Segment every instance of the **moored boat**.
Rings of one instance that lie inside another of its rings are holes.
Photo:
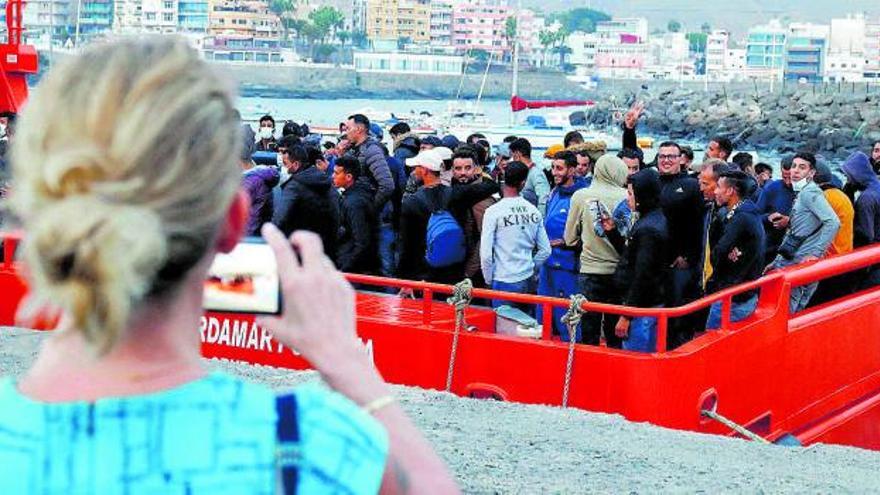
[[[733,436],[730,428],[715,419],[724,417],[768,441],[841,444],[880,450],[880,333],[874,330],[880,318],[880,289],[865,290],[791,316],[788,301],[790,288],[880,263],[880,247],[872,247],[766,276],[754,282],[725,290],[679,308],[645,309],[584,302],[575,313],[595,311],[618,315],[659,317],[657,350],[649,354],[560,342],[551,336],[551,311],[546,311],[540,340],[496,333],[497,314],[487,308],[466,305],[461,298],[456,306],[433,300],[433,294],[453,294],[455,287],[350,274],[350,281],[377,287],[405,287],[424,291],[422,300],[410,300],[376,292],[359,292],[357,301],[358,333],[383,376],[390,382],[448,391],[462,396],[573,407],[592,411],[621,414],[628,419],[676,429]],[[292,350],[280,346],[249,315],[206,313],[200,327],[204,355],[290,369],[306,369],[310,365]],[[675,350],[666,350],[668,320],[692,313],[720,300],[728,306],[733,295],[756,288],[760,290],[759,304],[752,318],[732,324],[726,306],[720,330],[707,332]],[[27,291],[18,263],[12,260],[19,237],[4,233],[4,261],[0,269],[0,325],[12,325],[17,306]],[[474,289],[470,296],[541,305],[546,309],[570,306],[566,300]]]

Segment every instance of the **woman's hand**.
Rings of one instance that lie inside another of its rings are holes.
[[[320,237],[313,233],[300,231],[293,233],[288,241],[273,224],[265,224],[262,229],[263,236],[272,249],[276,257],[283,299],[283,313],[277,317],[260,317],[257,323],[270,331],[275,339],[287,346],[297,350],[317,369],[323,372],[324,368],[363,353],[355,332],[355,295],[352,287],[324,253]],[[297,249],[298,260],[293,248]]]

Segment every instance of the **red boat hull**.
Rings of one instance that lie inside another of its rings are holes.
[[[756,315],[739,324],[729,324],[726,311],[722,330],[708,332],[674,351],[664,351],[666,319],[684,314],[750,287],[739,287],[680,308],[643,310],[586,303],[586,309],[641,315],[654,310],[661,319],[658,353],[644,354],[576,344],[568,406],[594,411],[620,414],[632,421],[643,421],[670,428],[716,434],[731,434],[727,428],[702,416],[700,410],[710,408],[772,441],[791,434],[804,444],[832,443],[880,450],[880,332],[872,331],[880,316],[880,289],[863,292],[790,317],[787,304],[790,287],[880,261],[880,248],[873,248],[792,271],[771,275],[751,285],[762,288]],[[569,345],[546,337],[542,341],[494,334],[495,314],[489,309],[473,307],[466,310],[467,324],[476,330],[462,332],[458,342],[451,391],[459,395],[537,404],[561,405]],[[439,302],[408,300],[376,293],[358,293],[358,333],[386,380],[395,383],[444,390],[449,367],[455,322],[453,307]],[[308,362],[272,340],[268,333],[254,324],[254,316],[208,313],[202,321],[203,355],[293,369],[309,368]],[[0,267],[0,324],[12,325],[16,305],[27,290],[13,262]],[[357,282],[426,288],[430,291],[451,292],[451,287],[351,275]],[[477,297],[497,296],[555,306],[568,306],[565,300],[479,291]]]

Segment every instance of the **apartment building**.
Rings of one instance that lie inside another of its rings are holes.
[[[827,49],[830,31],[830,26],[817,24],[803,23],[791,23],[789,27],[789,31],[786,42],[786,54],[784,76],[786,80],[802,82],[821,82],[824,74]]]
[[[748,32],[746,51],[746,72],[749,77],[760,79],[775,79],[780,80],[783,76],[787,31],[778,20],[771,20],[768,24],[752,27]]]
[[[23,22],[26,28],[26,37],[30,39],[43,38],[48,38],[50,31],[55,36],[59,36],[70,31],[72,27],[71,22],[73,11],[70,0],[32,0],[27,2],[23,15]],[[5,2],[3,2],[4,13],[3,22],[5,23]]]
[[[366,35],[372,42],[405,39],[415,43],[428,43],[431,39],[430,23],[431,19],[431,9],[430,0],[368,0],[366,16]]]
[[[453,44],[452,40],[453,28],[453,4],[452,0],[433,0],[430,5],[430,42],[432,47],[451,47]]]
[[[865,39],[865,55],[866,65],[864,71],[864,77],[869,80],[876,81],[880,81],[880,16],[866,22]]]
[[[216,35],[236,36],[246,38],[278,39],[281,35],[281,27],[279,18],[268,10],[268,3],[257,0],[219,0],[214,3],[210,15],[208,34]]]

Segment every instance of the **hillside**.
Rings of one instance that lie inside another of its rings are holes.
[[[772,2],[757,0],[742,0],[738,2],[694,2],[690,0],[523,0],[523,7],[550,12],[580,7],[590,7],[607,12],[616,16],[627,16],[636,15],[648,18],[651,31],[656,28],[664,29],[669,19],[679,20],[688,29],[697,30],[706,20],[714,27],[725,28],[739,35],[743,35],[749,26],[763,22],[772,17],[788,18],[792,21],[827,22],[830,17],[842,17],[848,13],[863,12],[872,16],[880,16],[880,3],[876,0],[776,0]]]

